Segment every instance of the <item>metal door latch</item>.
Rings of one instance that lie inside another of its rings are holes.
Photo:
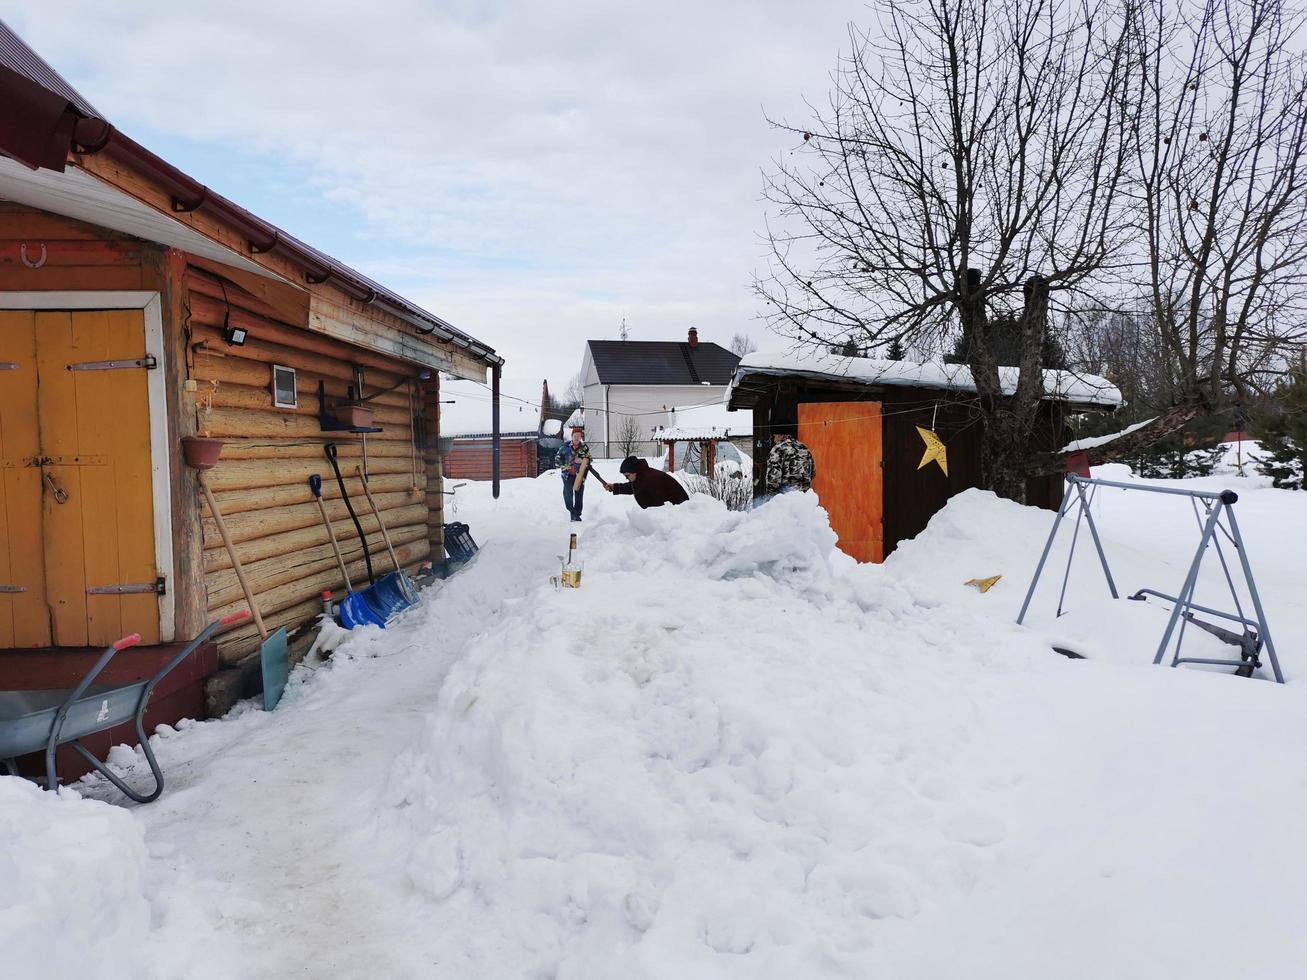
[[[157,368],[158,364],[154,355],[148,353],[144,358],[72,363],[64,365],[68,371],[92,371],[143,368],[149,370]]]
[[[87,595],[116,595],[139,594],[151,594],[166,595],[166,581],[165,577],[160,576],[152,583],[144,583],[88,587],[85,591]]]
[[[50,472],[46,471],[44,475],[46,481],[53,492],[54,498],[57,504],[65,504],[69,497],[68,492],[57,484],[54,475]]]

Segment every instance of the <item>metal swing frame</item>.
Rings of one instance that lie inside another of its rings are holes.
[[[1076,508],[1075,527],[1059,596],[1057,615],[1061,616],[1081,522],[1088,526],[1112,599],[1120,598],[1090,506],[1097,489],[1103,487],[1168,495],[1189,498],[1202,535],[1178,595],[1171,595],[1149,588],[1141,588],[1129,597],[1139,601],[1151,596],[1173,603],[1169,619],[1153,662],[1161,665],[1174,635],[1176,640],[1171,666],[1187,663],[1234,667],[1249,675],[1261,665],[1258,655],[1264,648],[1277,683],[1285,683],[1234,509],[1239,496],[1232,490],[1213,492],[1118,482],[1067,474],[1064,496],[1016,621],[1022,625],[1062,522]],[[1194,598],[1199,572],[1209,545],[1214,545],[1236,610],[1232,613],[1195,603]],[[1185,628],[1190,624],[1240,648],[1240,660],[1182,657]],[[1235,550],[1256,618],[1246,616],[1220,539],[1224,537]],[[1195,611],[1235,623],[1240,633],[1196,618]]]

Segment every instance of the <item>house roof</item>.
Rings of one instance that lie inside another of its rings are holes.
[[[174,213],[157,212],[178,223],[178,214],[206,211],[240,232],[248,240],[250,253],[275,252],[302,272],[306,285],[330,282],[355,299],[408,323],[421,335],[433,334],[492,365],[503,361],[492,348],[394,292],[255,215],[197,181],[115,129],[88,102],[14,32],[0,20],[0,156],[11,157],[27,167],[63,173],[69,165],[67,157],[74,147],[84,157],[104,156],[145,175],[172,195]]]
[[[742,383],[750,376],[794,377],[849,382],[871,386],[898,386],[974,393],[977,389],[968,365],[845,357],[801,351],[754,353],[746,356],[735,370],[725,399],[731,404]],[[1094,375],[1060,370],[1044,370],[1044,399],[1076,405],[1115,408],[1121,404],[1122,394],[1110,381]],[[999,367],[1000,379],[1005,395],[1016,391],[1019,368]]]
[[[589,340],[588,346],[600,383],[615,385],[701,385],[722,386],[727,385],[739,360],[738,356],[714,343],[701,341],[693,348],[686,342],[660,341],[633,341]]]
[[[66,100],[83,116],[100,118],[100,113],[44,60],[0,20],[0,65],[17,73],[45,90]]]

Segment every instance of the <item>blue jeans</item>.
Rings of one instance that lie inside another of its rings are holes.
[[[581,521],[584,492],[584,483],[580,490],[574,490],[574,479],[564,477],[563,484],[563,499],[572,521]]]

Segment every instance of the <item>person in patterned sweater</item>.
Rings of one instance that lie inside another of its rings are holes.
[[[563,499],[572,522],[581,522],[582,516],[585,478],[590,475],[591,452],[587,444],[583,441],[584,429],[579,426],[572,427],[570,442],[561,447],[555,457],[555,465],[561,468]]]
[[[815,475],[815,464],[810,450],[790,434],[777,432],[774,436],[774,445],[768,457],[765,479],[765,493],[769,496],[784,492],[809,490]]]

